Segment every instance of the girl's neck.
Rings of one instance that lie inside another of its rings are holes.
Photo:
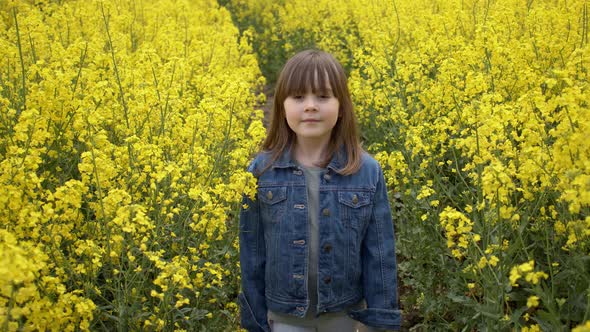
[[[294,157],[297,161],[300,164],[307,167],[317,167],[325,158],[325,154],[328,146],[328,142],[307,141],[298,139],[295,144],[294,149]]]

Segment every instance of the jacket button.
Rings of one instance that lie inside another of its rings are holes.
[[[325,244],[323,248],[326,253],[329,253],[332,249],[332,245],[330,244]]]
[[[332,280],[330,276],[328,276],[324,278],[324,283],[329,284],[331,281]]]
[[[324,208],[326,209],[323,209],[322,214],[325,216],[330,216],[330,210],[328,208]]]
[[[358,203],[358,199],[357,195],[353,195],[353,196],[352,200],[353,204],[357,204]]]
[[[328,181],[331,179],[331,175],[327,173],[325,175],[324,173],[324,178],[327,182]]]
[[[302,175],[302,171],[300,170],[295,170],[294,169],[293,174],[298,175]]]
[[[272,200],[273,196],[273,193],[270,191],[268,191],[266,195],[267,199]]]
[[[298,306],[297,308],[296,306],[296,310],[299,311],[304,311],[305,309],[305,307]]]

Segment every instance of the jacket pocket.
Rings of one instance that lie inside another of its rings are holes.
[[[361,257],[361,245],[364,231],[367,227],[369,219],[371,215],[371,210],[372,206],[370,193],[366,191],[356,191],[351,190],[347,191],[339,191],[338,196],[341,220],[345,227],[349,229],[346,231],[347,237],[345,272],[346,278],[351,285],[358,285],[361,278],[361,268],[362,264]]]
[[[282,219],[286,211],[287,189],[286,185],[280,187],[263,187],[258,189],[258,195],[260,202],[260,208],[261,216],[263,221],[269,223],[278,223]]]
[[[371,212],[371,197],[369,192],[357,191],[340,191],[338,194],[338,200],[340,204],[341,218],[348,227],[358,228],[366,224]]]

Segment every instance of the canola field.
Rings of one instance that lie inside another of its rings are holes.
[[[253,193],[257,184],[245,169],[265,135],[261,106],[284,61],[300,49],[316,47],[333,53],[346,68],[366,149],[382,163],[388,183],[397,239],[400,300],[405,330],[523,331],[590,330],[590,71],[588,0],[80,0],[4,0],[0,6],[0,331],[239,331],[237,214],[243,193]]]

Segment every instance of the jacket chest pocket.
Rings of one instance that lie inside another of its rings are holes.
[[[371,212],[371,205],[370,194],[369,192],[347,191],[342,191],[338,193],[338,199],[341,213],[341,217],[345,224],[349,227],[359,228],[366,224]]]
[[[264,222],[275,223],[279,222],[283,217],[286,211],[287,193],[286,187],[267,187],[263,188],[258,188],[258,195],[260,202],[260,210],[262,218]]]

